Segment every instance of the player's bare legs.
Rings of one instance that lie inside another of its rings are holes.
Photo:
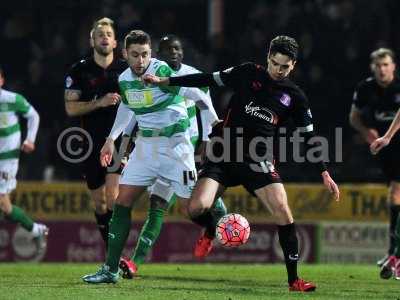
[[[194,255],[197,257],[202,258],[208,255],[212,249],[212,242],[215,237],[215,227],[220,216],[216,217],[214,213],[210,209],[213,205],[215,199],[221,196],[225,188],[219,183],[213,179],[204,177],[197,182],[189,202],[188,209],[188,214],[193,222],[205,228],[205,230],[197,241],[194,251]]]
[[[111,173],[106,175],[105,180],[105,193],[106,205],[108,210],[112,210],[113,208],[114,203],[116,200],[118,196],[119,190],[119,183],[120,175],[116,173]]]
[[[108,234],[108,225],[112,215],[112,211],[107,211],[107,206],[105,190],[105,185],[101,185],[99,188],[90,190],[90,194],[94,205],[95,210],[94,213],[97,227],[105,244],[107,250]]]
[[[105,188],[103,184],[102,186],[96,189],[90,190],[90,194],[93,201],[94,202],[95,212],[99,214],[103,214],[106,213],[107,209],[107,207],[105,195]]]
[[[10,214],[12,210],[12,205],[8,194],[0,194],[0,209],[6,216],[10,215]]]
[[[106,245],[106,250],[107,248],[109,227],[109,223],[112,216],[113,205],[118,195],[119,177],[121,176],[118,174],[107,174],[105,177],[105,184],[98,188],[93,190],[90,190],[91,196],[94,202],[95,210],[95,215],[97,226]]]
[[[269,210],[272,214],[278,227],[279,240],[284,254],[288,276],[289,290],[294,291],[313,291],[317,288],[313,283],[304,281],[297,276],[297,262],[299,258],[298,249],[298,239],[297,239],[295,226],[292,214],[288,204],[286,192],[282,183],[273,183],[254,191],[256,195]]]
[[[261,188],[254,191],[257,197],[258,197],[271,213],[275,219],[276,225],[283,225],[292,224],[294,220],[290,209],[288,203],[286,192],[282,183],[273,183]]]
[[[218,196],[222,193],[224,189],[222,185],[221,185],[216,181],[210,178],[205,177],[198,180],[192,194],[191,198],[190,198],[188,210],[189,216],[193,217],[198,216],[205,212],[206,210],[210,209],[212,205],[217,194]]]

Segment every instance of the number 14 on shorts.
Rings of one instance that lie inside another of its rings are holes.
[[[197,179],[197,172],[194,170],[190,171],[183,171],[183,182],[185,186],[189,185],[190,182],[195,182]]]

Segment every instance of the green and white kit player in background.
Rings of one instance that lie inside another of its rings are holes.
[[[16,177],[18,169],[19,157],[20,150],[26,153],[31,153],[35,148],[35,141],[39,124],[39,116],[35,109],[31,106],[25,98],[19,94],[2,89],[4,82],[4,74],[0,66],[0,207],[1,211],[9,221],[20,224],[23,228],[32,233],[32,236],[37,244],[39,252],[46,248],[46,238],[48,233],[48,229],[45,225],[33,222],[31,218],[20,208],[12,204],[10,198],[10,194],[16,187]],[[27,137],[21,146],[21,136],[19,116],[27,119]]]
[[[176,196],[175,194],[169,199],[164,200],[165,196],[173,194],[172,187],[161,185],[157,182],[151,189],[157,191],[160,197],[152,197],[148,214],[137,241],[136,247],[130,258],[121,258],[120,267],[124,278],[132,278],[137,271],[138,267],[142,264],[160,234],[164,216],[166,211],[176,203]],[[174,35],[167,35],[159,41],[158,58],[166,62],[174,72],[173,76],[181,76],[195,73],[199,73],[198,69],[182,63],[183,55],[183,48],[180,39]],[[191,141],[195,149],[201,148],[200,152],[205,149],[204,145],[209,139],[208,135],[211,133],[212,128],[208,119],[209,110],[200,110],[200,118],[202,126],[202,132],[201,141],[199,141],[199,130],[196,115],[196,108],[194,100],[186,99],[186,104],[190,121],[189,133]],[[212,212],[215,216],[214,220],[218,220],[227,213],[226,207],[220,197],[215,203]],[[199,243],[204,243],[204,235],[211,238],[205,240],[211,244],[214,236],[214,232],[208,233],[205,231],[195,245]],[[137,121],[133,118],[126,129],[124,130],[124,134],[131,134]],[[182,204],[182,213],[186,215],[187,209],[185,200]],[[193,255],[200,257],[196,247]],[[208,87],[204,92],[210,97]]]
[[[196,100],[196,104],[200,109],[209,110],[208,121],[213,124],[219,121],[209,97],[198,88],[162,87],[144,84],[141,77],[146,74],[155,74],[161,76],[171,76],[174,71],[165,63],[151,57],[151,40],[148,34],[140,30],[133,30],[126,36],[123,54],[130,67],[120,75],[119,79],[122,101],[119,107],[115,121],[109,137],[101,150],[100,158],[102,165],[106,166],[110,164],[114,150],[114,141],[128,125],[133,117],[137,121],[139,130],[137,134],[136,145],[122,174],[119,186],[119,194],[114,205],[113,215],[110,224],[108,247],[106,261],[97,273],[84,276],[83,280],[88,283],[115,283],[118,279],[118,267],[121,254],[127,240],[131,226],[131,212],[133,203],[138,200],[148,187],[154,185],[168,187],[168,191],[175,193],[179,199],[186,201],[190,198],[196,179],[194,152],[189,133],[190,122],[185,102],[185,98]],[[169,204],[162,199],[170,199],[172,195],[165,195],[166,188],[159,190],[153,188],[151,198],[159,197],[159,201],[150,201],[160,204],[164,210]]]

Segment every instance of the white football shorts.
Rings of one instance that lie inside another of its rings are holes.
[[[173,192],[182,198],[190,198],[193,189],[197,178],[194,159],[194,149],[187,135],[175,138],[159,137],[137,137],[135,148],[131,154],[128,162],[121,174],[120,184],[140,186],[150,186],[154,184],[157,179],[172,187]]]
[[[16,177],[18,170],[18,163],[19,163],[18,159],[14,159],[10,160],[9,159],[7,160],[0,160],[0,194],[8,194],[12,192],[16,187],[17,181],[16,182]]]

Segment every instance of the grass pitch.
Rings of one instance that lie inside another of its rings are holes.
[[[301,265],[300,269],[302,278],[314,281],[318,287],[316,292],[307,294],[288,292],[286,284],[286,276],[284,265],[236,264],[223,265],[219,264],[146,264],[140,267],[140,275],[131,281],[122,279],[116,284],[89,285],[82,282],[81,277],[86,274],[96,272],[100,265],[88,264],[47,264],[4,263],[0,265],[0,299],[39,299],[43,300],[52,299],[66,299],[70,300],[87,299],[105,300],[122,299],[157,299],[166,300],[177,299],[181,300],[220,299],[230,300],[249,299],[333,299],[358,300],[371,299],[400,300],[400,281],[392,280],[383,280],[379,278],[379,269],[374,266],[342,265]]]

